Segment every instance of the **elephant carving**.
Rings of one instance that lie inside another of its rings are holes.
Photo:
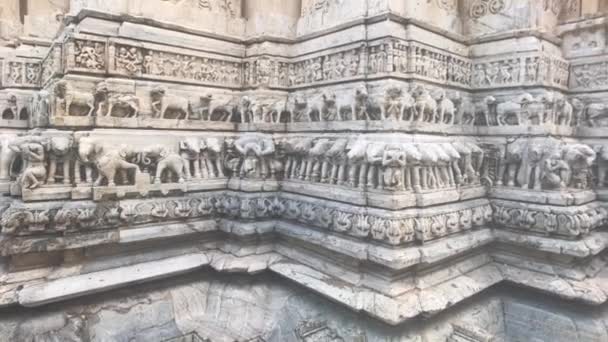
[[[443,90],[439,95],[437,99],[438,106],[437,111],[437,122],[441,124],[448,124],[452,125],[455,121],[456,109],[453,101],[449,99]]]
[[[272,138],[259,135],[252,135],[239,138],[234,144],[236,150],[241,157],[241,163],[239,173],[240,178],[260,178],[264,179],[276,177],[277,173],[283,170],[283,166],[281,162],[273,158],[276,148]]]
[[[189,138],[180,142],[180,150],[181,158],[185,161],[184,173],[185,179],[190,180],[193,176],[195,180],[196,179],[201,179],[202,177],[201,169],[200,164],[201,152],[203,148],[204,141],[202,141],[198,138]]]
[[[108,187],[112,187],[116,186],[115,177],[118,172],[129,171],[139,173],[139,167],[135,164],[128,162],[127,159],[133,157],[136,153],[130,148],[123,145],[118,148],[109,146],[105,146],[102,142],[95,138],[91,137],[81,137],[79,140],[78,153],[80,160],[85,163],[93,162],[98,172],[98,176],[94,183],[94,186],[101,186],[103,179],[107,180]],[[125,178],[122,182],[126,182]]]
[[[436,100],[432,97],[426,88],[418,84],[414,89],[412,93],[415,100],[415,108],[418,122],[431,122],[434,120],[438,107]]]
[[[512,125],[518,125],[522,123],[521,114],[521,105],[515,102],[511,101],[508,101],[500,103],[490,103],[496,108],[494,109],[496,121],[499,126]]]
[[[527,147],[526,145],[526,141],[522,140],[518,140],[506,146],[503,160],[500,164],[496,183],[500,186],[504,184],[507,186],[511,187],[515,186],[517,170],[521,165],[524,156],[524,152]]]
[[[595,145],[594,149],[597,155],[597,187],[603,188],[607,186],[608,174],[608,145]]]
[[[160,87],[156,87],[151,91],[152,101],[152,109],[155,114],[156,118],[160,118],[164,119],[167,118],[169,112],[173,112],[176,119],[187,119],[192,110],[190,101],[186,98],[179,96],[167,94],[166,88]]]
[[[313,99],[310,103],[308,115],[311,121],[335,121],[340,120],[339,112],[337,107],[336,96],[334,93],[324,93],[313,98]]]
[[[170,183],[173,178],[176,178],[178,183],[183,183],[184,181],[183,173],[186,164],[180,155],[167,149],[162,145],[156,145],[145,148],[143,152],[145,157],[157,162],[156,173],[154,179],[154,184],[161,184],[165,179]]]
[[[322,173],[327,171],[323,169],[323,159],[326,153],[331,146],[331,141],[328,139],[318,139],[314,141],[312,146],[308,152],[305,175],[303,180],[316,182],[320,181]]]
[[[608,107],[601,103],[595,103],[593,104],[589,104],[586,109],[587,122],[590,127],[598,127],[602,126],[602,122],[608,117]]]
[[[555,124],[559,125],[568,126],[572,126],[574,119],[574,110],[573,105],[569,103],[566,99],[562,97],[556,101],[556,113]]]
[[[563,160],[568,164],[570,171],[569,177],[565,181],[568,186],[578,189],[585,189],[589,188],[591,175],[591,167],[596,157],[596,153],[590,146],[583,144],[571,144],[565,146],[562,153]]]
[[[387,90],[381,106],[382,120],[387,120],[400,121],[408,119],[409,121],[408,115],[411,115],[412,108],[414,107],[414,100],[409,93],[405,92],[400,87],[392,87]]]
[[[529,141],[523,150],[521,166],[518,172],[517,179],[518,184],[524,189],[529,189],[532,185],[535,190],[542,190],[542,180],[543,164],[546,158],[550,157],[556,153],[559,154],[559,147],[557,141],[550,139],[543,139]]]
[[[9,147],[19,138],[14,135],[0,135],[0,181],[7,181],[11,179],[11,175],[13,166],[19,154],[19,151],[15,149]]]
[[[47,181],[48,184],[54,184],[56,180],[57,165],[61,163],[62,169],[61,177],[63,184],[70,184],[70,163],[72,159],[72,149],[74,145],[74,142],[71,136],[62,136],[60,137],[51,137],[48,147],[49,151],[49,165]]]
[[[219,138],[206,138],[201,144],[203,148],[201,154],[201,170],[203,178],[221,178],[225,177],[222,162],[222,148],[224,144],[223,140]]]
[[[291,114],[290,122],[311,122],[312,120],[310,116],[310,113],[308,109],[308,102],[303,98],[299,96],[296,96],[290,100],[288,104],[289,111]]]
[[[109,96],[108,101],[108,108],[105,116],[116,116],[114,109],[117,108],[127,111],[120,117],[134,117],[138,116],[140,109],[140,104],[138,96],[127,94],[114,94]]]
[[[57,100],[57,108],[61,108],[63,111],[63,115],[71,116],[69,115],[79,116],[72,113],[72,107],[75,106],[85,109],[83,116],[92,116],[96,109],[95,95],[91,93],[82,92],[74,90],[72,88],[68,81],[63,80],[55,83],[54,93]],[[108,92],[104,85],[103,81],[101,85],[97,87],[96,92],[98,94],[104,94]]]

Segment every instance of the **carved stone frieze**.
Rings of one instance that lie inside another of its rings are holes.
[[[569,62],[557,57],[543,54],[544,55],[516,56],[512,56],[508,59],[491,60],[475,62],[472,69],[472,86],[478,89],[495,88],[517,86],[534,84],[547,85],[565,89],[568,85],[569,67]]]
[[[493,216],[493,222],[498,225],[504,227],[536,232],[544,234],[553,234],[574,237],[587,234],[591,231],[599,228],[605,225],[608,218],[608,211],[600,206],[596,203],[575,207],[561,207],[523,203],[519,203],[514,201],[492,200]]]
[[[399,215],[395,215],[388,211],[379,211],[375,213],[363,213],[360,207],[338,204],[290,195],[272,194],[242,196],[237,193],[227,192],[213,192],[166,199],[126,200],[118,202],[91,202],[85,201],[48,204],[20,204],[16,203],[4,211],[1,219],[2,233],[10,235],[30,235],[56,233],[85,233],[92,230],[112,229],[124,225],[138,225],[156,222],[167,222],[203,218],[227,218],[245,220],[282,220],[298,222],[321,229],[362,239],[368,239],[392,245],[398,245],[415,241],[428,241],[467,230],[484,227],[489,223],[492,217],[492,210],[486,200],[473,201],[456,210],[446,206],[438,214],[430,215],[419,214],[414,211]]]
[[[489,15],[494,15],[498,14],[504,10],[507,6],[510,0],[475,0],[470,2],[469,7],[469,16],[474,19],[477,19]]]
[[[74,300],[65,316],[47,317],[54,310],[6,312],[9,317],[26,317],[31,322],[6,325],[0,317],[0,332],[9,339],[85,340],[119,336],[103,325],[119,328],[120,339],[228,341],[479,341],[508,340],[519,328],[504,321],[509,285],[491,286],[509,282],[587,304],[608,303],[606,257],[608,245],[608,146],[605,130],[608,125],[608,60],[606,56],[606,1],[508,0],[347,1],[185,0],[116,1],[84,0],[40,1],[10,1],[0,11],[0,37],[6,37],[7,21],[26,28],[19,40],[0,40],[0,194],[0,307],[43,305],[192,271],[197,278],[202,268],[251,274],[246,282],[256,283],[261,272],[273,273],[303,287],[292,292],[254,291],[237,294],[230,287],[231,275],[214,284],[191,286],[189,279],[113,305],[112,315],[98,313],[91,302],[82,310]],[[559,320],[559,307],[548,321],[587,337],[602,309],[587,317],[581,305],[576,318]],[[41,12],[50,18],[46,5],[62,7],[50,26],[61,26],[60,31],[29,37],[27,28]],[[478,311],[470,320],[453,316],[459,309],[436,315],[459,302],[464,309],[479,298],[493,298],[495,309]],[[314,311],[323,298],[311,298],[310,290],[328,298],[355,319]],[[528,328],[524,340],[561,340]],[[119,293],[99,299],[112,304]],[[425,318],[429,323],[401,326]],[[269,300],[274,309],[258,310]],[[390,330],[372,319],[397,326]],[[143,335],[129,335],[134,325]],[[233,319],[237,307],[244,320]],[[213,274],[210,283],[225,276]]]
[[[18,88],[24,87],[27,88],[35,87],[39,86],[41,75],[41,68],[40,61],[36,59],[30,59],[17,58],[13,59],[9,59],[3,60],[0,64],[0,70],[2,70],[2,77],[3,79],[0,85],[5,87]]]
[[[109,72],[124,75],[142,77],[163,80],[176,80],[196,83],[215,84],[234,87],[240,87],[242,83],[242,63],[236,60],[221,60],[216,57],[209,57],[181,54],[132,45],[126,43],[110,42],[109,49]]]
[[[606,89],[608,86],[608,61],[603,60],[599,61],[577,64],[571,66],[571,70],[570,85],[573,90],[595,90]]]

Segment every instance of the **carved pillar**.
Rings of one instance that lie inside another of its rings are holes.
[[[301,0],[286,1],[280,0],[245,0],[244,15],[247,20],[247,36],[260,36],[265,35],[274,36],[289,37],[294,35],[301,8]]]

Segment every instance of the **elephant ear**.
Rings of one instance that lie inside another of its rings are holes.
[[[100,155],[103,151],[103,147],[100,143],[96,142],[94,142],[93,145],[94,152],[96,155]]]

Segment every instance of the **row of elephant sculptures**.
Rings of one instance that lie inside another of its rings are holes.
[[[63,184],[67,186],[91,185],[98,186],[102,185],[115,186],[117,182],[121,184],[130,184],[136,181],[135,175],[142,172],[150,174],[154,183],[182,182],[193,179],[225,178],[223,162],[225,142],[218,138],[196,139],[196,146],[189,140],[181,142],[179,152],[162,144],[153,144],[140,148],[125,144],[119,145],[107,143],[102,137],[91,137],[85,134],[45,136],[35,133],[22,136],[9,135],[2,139],[0,158],[0,180],[16,180],[23,189],[34,189],[46,184]],[[191,153],[196,148],[196,154]]]
[[[480,169],[483,163],[484,153],[480,147],[471,142],[433,143],[408,143],[371,141],[364,139],[334,139],[305,137],[292,139],[286,142],[285,179],[340,185],[360,189],[378,189],[394,191],[420,191],[475,184],[480,183]]]
[[[372,142],[361,139],[292,138],[276,140],[265,134],[250,134],[237,138],[186,138],[179,142],[178,149],[159,144],[138,147],[112,144],[102,137],[94,137],[84,134],[44,136],[37,132],[22,136],[6,136],[2,141],[2,150],[0,154],[0,180],[16,180],[23,189],[35,189],[46,184],[62,184],[66,186],[134,184],[139,173],[148,173],[154,183],[169,183],[231,177],[254,179],[285,179],[324,183],[363,188],[373,188],[396,191],[436,189],[479,182],[479,170],[483,162],[483,150],[476,145],[468,142],[411,144]]]
[[[525,189],[545,190],[570,188],[579,189],[589,189],[593,184],[593,168],[597,167],[599,178],[598,185],[603,186],[605,182],[608,169],[608,155],[608,148],[603,146],[591,146],[578,143],[567,143],[551,138],[537,138],[535,139],[518,139],[506,145],[503,155],[499,156],[500,162],[496,182],[498,186],[519,187]],[[595,162],[599,152],[599,159]]]
[[[456,125],[507,126],[552,124],[562,126],[586,126],[595,127],[608,125],[608,106],[598,103],[586,104],[574,97],[570,102],[560,93],[547,91],[535,96],[525,93],[515,98],[500,102],[493,96],[488,96],[477,102],[458,96],[448,96],[444,90],[431,91],[421,85],[417,85],[409,92],[398,86],[387,86],[383,96],[371,96],[364,85],[339,94],[329,91],[320,92],[309,96],[298,94],[279,99],[249,95],[224,97],[207,94],[194,101],[187,97],[171,93],[160,85],[150,90],[150,110],[153,118],[242,123],[271,123],[367,120],[378,121],[401,121]],[[111,87],[106,81],[98,83],[93,93],[76,90],[67,80],[60,80],[54,86],[55,106],[54,115],[87,116],[137,117],[143,113],[142,102],[136,95],[110,91]],[[43,90],[34,95],[30,105],[30,112],[48,116],[52,110],[48,92]]]
[[[327,90],[308,96],[296,94],[283,98],[272,98],[249,95],[224,97],[207,94],[194,101],[187,97],[171,93],[160,85],[150,90],[150,110],[153,118],[246,123],[275,123],[368,120],[377,121],[403,121],[455,125],[507,126],[553,124],[563,126],[598,126],[608,124],[602,121],[608,117],[608,106],[597,104],[586,105],[580,100],[575,98],[569,101],[560,93],[547,91],[537,96],[525,93],[516,98],[500,102],[492,95],[476,102],[457,96],[449,97],[444,90],[431,91],[421,85],[417,85],[409,92],[398,86],[387,86],[383,96],[371,96],[364,85],[338,94]],[[54,85],[55,115],[88,116],[137,117],[144,111],[137,95],[110,91],[111,87],[106,81],[98,83],[93,93],[76,90],[67,80],[61,80]],[[43,89],[33,100],[32,110],[49,112],[50,108],[49,93]]]
[[[0,182],[18,181],[22,189],[35,189],[44,185],[61,184],[66,186],[134,184],[138,174],[149,174],[151,183],[174,183],[231,177],[244,179],[269,180],[287,180],[393,191],[421,191],[479,184],[481,176],[485,177],[489,163],[487,148],[468,141],[411,143],[374,141],[366,139],[296,137],[278,138],[263,134],[249,134],[238,137],[226,137],[184,138],[177,147],[164,144],[152,144],[141,147],[108,143],[107,138],[79,133],[47,136],[34,132],[23,136],[5,135],[0,140]],[[579,143],[568,143],[551,138],[521,138],[504,145],[497,156],[496,185],[538,190],[571,188],[587,189],[594,185],[605,187],[608,180],[608,145],[591,146]]]
[[[422,85],[415,87],[410,94],[399,87],[391,87],[386,90],[384,98],[375,99],[370,96],[366,87],[362,86],[338,96],[335,92],[325,92],[306,98],[302,96],[293,96],[288,99],[270,99],[251,96],[232,97],[228,99],[217,99],[211,94],[201,96],[196,102],[184,96],[169,93],[167,89],[161,86],[154,87],[150,92],[152,117],[162,119],[172,119],[235,122],[242,123],[271,123],[360,120],[385,120],[429,122],[454,124],[456,119],[456,106],[442,90],[434,96]],[[97,83],[94,92],[90,93],[74,89],[67,80],[57,81],[54,87],[54,93],[57,110],[55,115],[136,117],[142,113],[141,102],[137,95],[111,92],[108,82]]]
[[[517,99],[500,102],[493,96],[488,96],[483,99],[483,102],[478,103],[475,109],[475,120],[478,125],[493,126],[519,126],[552,124],[565,127],[580,126],[587,122],[594,121],[593,117],[587,118],[584,115],[585,105],[579,99],[573,99],[571,103],[563,95],[553,92],[547,91],[535,97],[528,93],[521,94]]]
[[[443,90],[432,92],[419,84],[409,92],[399,86],[391,86],[386,89],[384,96],[371,96],[365,86],[359,86],[354,89],[337,94],[330,91],[321,92],[310,96],[295,95],[280,99],[261,97],[251,95],[224,97],[207,94],[194,101],[187,97],[171,93],[161,85],[150,89],[150,110],[153,118],[248,123],[273,123],[365,120],[409,121],[418,122],[452,124],[460,123],[473,124],[463,117],[472,116],[462,111],[472,106],[464,106],[460,98],[450,99]],[[111,91],[111,86],[105,81],[98,83],[93,92],[85,92],[74,88],[69,81],[61,80],[54,85],[55,116],[105,116],[133,118],[143,114],[142,101],[136,95]],[[45,111],[50,111],[48,92],[43,89],[37,97],[37,101],[46,104],[34,106]]]

